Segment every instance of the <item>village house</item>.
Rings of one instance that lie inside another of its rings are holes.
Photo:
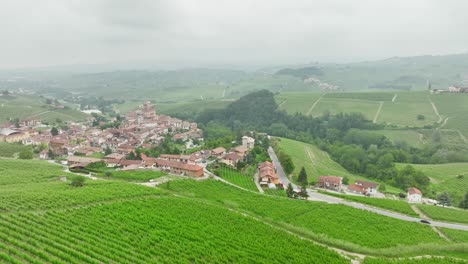
[[[333,190],[338,191],[340,191],[342,186],[342,177],[332,176],[320,176],[318,179],[317,186],[320,188]]]
[[[408,188],[407,195],[407,201],[410,203],[421,203],[422,201],[422,192],[418,189],[414,187],[410,187],[412,188]]]
[[[65,139],[61,138],[54,138],[49,141],[49,147],[55,155],[64,155],[66,154],[68,150],[67,151],[66,144],[69,142]]]
[[[9,142],[7,143],[21,142],[26,140],[30,138],[30,136],[28,132],[25,132],[14,130],[7,128],[1,128],[0,131],[0,142]]]
[[[249,149],[247,147],[240,145],[242,146],[238,146],[231,149],[231,152],[233,152],[237,154],[243,158],[247,155]]]
[[[260,185],[265,186],[269,186],[272,184],[275,186],[279,184],[280,184],[278,174],[277,174],[274,166],[271,162],[267,161],[260,163],[257,167],[257,171],[260,183]]]
[[[188,163],[192,162],[192,161],[189,155],[182,155],[166,154],[162,154],[159,156],[159,160],[160,159],[166,160],[179,162],[184,163]]]
[[[255,139],[247,136],[243,136],[242,139],[242,146],[247,147],[245,148],[250,149],[254,148],[255,143]]]
[[[158,159],[156,159],[156,163],[158,168],[164,171],[174,174],[189,176],[196,177],[200,177],[204,176],[203,167],[197,165],[191,164],[189,164],[173,161]]]
[[[68,156],[67,159],[68,165],[79,164],[79,163],[83,164],[87,164],[85,166],[90,163],[102,161],[102,159],[92,158],[87,157],[73,156]]]
[[[211,153],[214,156],[219,158],[220,157],[221,157],[226,154],[226,149],[222,147],[218,147],[218,148],[213,149]]]
[[[238,162],[243,160],[243,157],[236,153],[230,152],[232,153],[225,154],[220,160],[220,162],[232,167],[236,167],[236,166]]]
[[[356,180],[355,184],[352,184],[348,185],[348,191],[352,192],[353,193],[365,195],[370,196],[375,196],[377,193],[378,184],[376,183],[359,180]]]

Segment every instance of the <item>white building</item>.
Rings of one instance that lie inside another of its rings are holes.
[[[420,190],[416,188],[412,187],[408,189],[407,195],[407,199],[409,203],[421,203],[422,201],[422,194]]]
[[[252,138],[247,136],[243,136],[242,139],[242,145],[248,149],[250,149],[254,148],[255,139]]]

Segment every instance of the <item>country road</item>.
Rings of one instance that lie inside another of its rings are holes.
[[[340,198],[335,197],[319,193],[310,189],[308,189],[309,196],[308,200],[325,202],[335,204],[340,204],[352,207],[357,209],[361,209],[382,215],[406,221],[419,223],[421,219],[381,209],[358,203],[354,202],[347,201]],[[271,147],[268,149],[268,153],[276,169],[279,176],[280,180],[284,185],[288,185],[290,182],[289,178],[286,175],[274,151]],[[431,225],[437,227],[441,227],[460,230],[468,231],[468,225],[459,224],[453,223],[448,223],[436,221],[431,221]],[[291,183],[294,189],[299,188],[293,183]]]

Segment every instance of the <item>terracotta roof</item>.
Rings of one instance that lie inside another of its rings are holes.
[[[274,166],[272,162],[266,161],[261,163],[258,165],[259,170],[260,169],[264,167],[269,167],[274,169]]]
[[[229,160],[236,161],[236,162],[242,159],[243,158],[238,155],[239,154],[233,153],[229,153],[225,155],[224,155],[223,159]]]
[[[248,148],[243,146],[236,146],[238,147],[234,147],[233,150],[233,151],[243,153],[248,152]]]
[[[73,156],[68,156],[67,159],[67,161],[71,162],[84,163],[88,162],[89,163],[101,161],[101,159],[85,157]]]
[[[124,158],[125,156],[125,155],[117,153],[112,153],[110,154],[105,156],[104,158],[107,159],[115,159],[119,160]]]
[[[214,149],[213,148],[212,153],[216,155],[221,154],[227,151],[226,150],[226,149],[222,147],[219,147]]]
[[[140,160],[127,160],[123,159],[125,160],[120,160],[119,163],[119,165],[125,166],[134,165],[142,164],[142,161]]]
[[[333,176],[319,176],[318,181],[319,183],[324,182],[331,183],[337,185],[341,184],[341,177]]]
[[[183,155],[167,154],[161,154],[159,157],[159,158],[164,159],[188,159],[191,157],[187,155]]]
[[[373,188],[377,188],[378,184],[376,183],[359,180],[356,180],[355,183],[357,185],[361,185],[364,189]]]
[[[412,188],[408,188],[408,195],[412,195],[417,194],[422,195],[422,192],[418,189],[414,187],[410,187]]]
[[[156,159],[156,162],[158,166],[162,166],[180,169],[190,171],[196,171],[203,170],[203,168],[197,165],[191,164],[189,164],[173,161],[158,159]]]
[[[366,191],[361,185],[351,184],[349,186],[348,184],[348,189],[353,191],[362,193],[366,193]]]

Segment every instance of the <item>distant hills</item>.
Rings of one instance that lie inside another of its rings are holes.
[[[7,89],[26,89],[38,91],[44,94],[68,94],[101,96],[112,98],[141,100],[148,99],[161,102],[172,101],[231,99],[236,98],[256,90],[267,89],[274,92],[315,92],[323,89],[343,91],[400,90],[422,90],[427,89],[429,84],[434,88],[443,88],[456,84],[468,84],[468,54],[455,54],[457,55],[402,57],[395,57],[382,60],[343,64],[316,64],[279,67],[274,71],[268,70],[248,71],[235,69],[193,68],[165,71],[151,69],[143,70],[112,70],[106,71],[101,68],[93,66],[87,73],[82,70],[76,71],[63,69],[58,72],[56,68],[36,69],[29,71],[18,71],[0,72],[0,90]],[[96,73],[96,69],[103,70]]]

